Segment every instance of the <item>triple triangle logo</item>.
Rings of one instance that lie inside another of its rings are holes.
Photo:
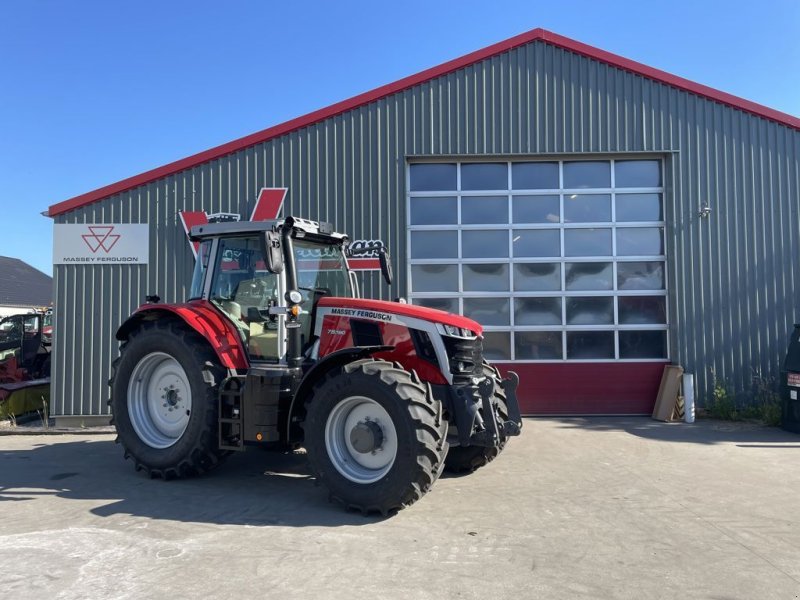
[[[82,239],[93,253],[97,253],[101,248],[107,255],[122,236],[114,233],[114,226],[88,226],[90,233],[81,235]]]

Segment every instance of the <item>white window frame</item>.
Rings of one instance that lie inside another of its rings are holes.
[[[509,300],[509,325],[483,327],[485,332],[509,332],[510,350],[510,361],[520,363],[593,363],[618,362],[647,363],[668,361],[670,356],[668,279],[667,268],[666,203],[664,181],[665,167],[663,157],[644,156],[604,157],[575,156],[567,158],[517,158],[509,160],[443,158],[436,160],[409,160],[406,167],[406,232],[408,297],[411,303],[427,298],[456,299],[459,313],[464,314],[464,298],[496,298]],[[611,197],[611,222],[564,223],[564,197],[573,194],[603,194]],[[618,290],[617,271],[619,262],[661,262],[664,266],[664,290]],[[560,256],[535,258],[531,257],[513,258],[512,230],[555,230],[560,232]],[[561,298],[561,325],[516,325],[514,321],[514,298],[551,297]],[[666,322],[662,324],[619,324],[618,297],[661,296],[665,298]],[[469,196],[507,196],[508,218],[506,223],[461,225],[461,199]],[[560,267],[561,291],[514,291],[514,265],[522,263],[556,263]],[[613,297],[614,323],[599,325],[567,325],[567,299],[571,297]],[[611,262],[613,289],[577,291],[566,290],[566,264],[577,262]],[[556,162],[559,166],[559,189],[512,190],[512,164],[519,162]],[[410,178],[411,164],[438,163],[457,164],[457,190],[411,192]],[[504,230],[508,232],[509,257],[489,258],[462,258],[462,232],[472,230]],[[560,219],[558,223],[513,224],[513,196],[559,196]],[[564,256],[564,231],[568,229],[611,229],[612,254],[604,256]],[[458,231],[458,258],[412,259],[412,231],[450,231]],[[556,331],[561,332],[562,354],[561,359],[516,359],[515,332]],[[614,332],[614,358],[567,359],[567,334],[572,331]],[[665,331],[666,358],[619,358],[619,331]],[[563,188],[564,162],[595,161],[609,162],[611,171],[611,187],[570,189]],[[509,270],[509,290],[496,292],[464,292],[463,269],[464,264],[506,264]],[[455,224],[411,225],[411,199],[416,197],[457,197],[457,215]],[[458,292],[417,292],[413,291],[412,266],[426,264],[458,265]],[[508,170],[507,190],[461,190],[461,168],[464,163],[505,163]],[[660,164],[662,185],[658,187],[616,188],[615,165],[616,160],[657,160]],[[616,222],[616,195],[637,194],[659,194],[661,198],[662,219],[658,221],[630,222]],[[659,255],[617,256],[616,229],[643,228],[661,228],[663,253]]]

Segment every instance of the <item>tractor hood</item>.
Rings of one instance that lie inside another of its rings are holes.
[[[324,296],[319,301],[318,306],[328,308],[342,308],[390,314],[414,318],[470,330],[478,335],[482,335],[482,326],[477,322],[462,316],[435,309],[396,302],[377,300]]]

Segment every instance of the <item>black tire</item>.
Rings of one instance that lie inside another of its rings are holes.
[[[218,449],[217,431],[218,421],[217,387],[224,377],[225,371],[218,363],[218,359],[205,340],[182,323],[172,320],[141,323],[139,328],[131,332],[129,338],[120,348],[120,357],[113,363],[109,404],[118,436],[116,441],[123,446],[125,459],[131,458],[134,462],[136,470],[144,470],[152,477],[170,479],[202,474],[217,466],[227,453]],[[156,352],[165,354],[174,359],[184,370],[191,394],[191,407],[185,429],[171,445],[161,448],[150,445],[137,433],[132,423],[129,408],[129,384],[135,368],[142,360]]]
[[[329,489],[331,500],[364,513],[376,512],[386,515],[414,503],[428,491],[441,473],[448,448],[446,439],[447,424],[441,404],[415,374],[407,372],[399,365],[380,360],[367,359],[357,361],[333,371],[316,384],[309,399],[304,424],[306,449],[310,467],[317,479]],[[334,420],[342,407],[360,397],[369,400],[368,405],[378,412],[382,409],[389,416],[396,438],[396,449],[392,463],[374,471],[359,467],[353,454],[345,455],[346,460],[339,460],[333,442],[330,447],[325,434],[331,420],[330,431],[335,430]],[[340,469],[347,470],[349,464],[362,469],[363,477],[349,478]],[[379,478],[368,482],[370,477]]]
[[[445,461],[445,470],[452,473],[470,473],[494,460],[506,446],[508,439],[501,431],[499,435],[499,445],[495,447],[473,446],[451,446]],[[501,385],[501,377],[499,372],[494,366],[484,363],[484,375],[493,378],[495,383],[492,401],[499,421],[504,421],[508,419],[508,412],[505,394]]]

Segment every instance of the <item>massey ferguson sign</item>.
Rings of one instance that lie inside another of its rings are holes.
[[[54,224],[53,264],[147,264],[149,257],[149,228],[147,224]]]

